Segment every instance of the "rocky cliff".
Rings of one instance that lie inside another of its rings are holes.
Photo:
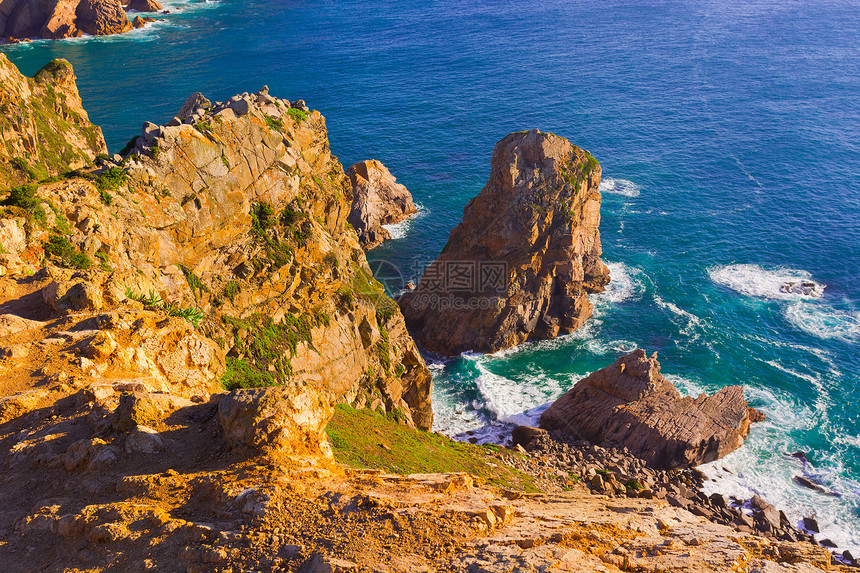
[[[355,228],[362,246],[366,251],[391,238],[391,233],[383,225],[397,224],[417,212],[409,191],[401,184],[396,183],[396,179],[382,163],[376,160],[366,160],[350,166],[346,173],[350,180],[353,190],[353,199],[348,221]]]
[[[90,165],[97,154],[107,152],[101,129],[90,122],[78,92],[72,67],[66,60],[56,60],[46,65],[32,78],[25,77],[4,55],[0,53],[0,189],[38,180]]]
[[[600,291],[609,280],[608,271],[600,259],[600,166],[592,156],[561,137],[535,130],[508,135],[497,144],[492,155],[490,179],[480,194],[465,206],[462,222],[451,232],[449,241],[435,262],[430,265],[415,290],[404,294],[398,301],[412,333],[428,350],[450,356],[465,351],[493,352],[529,340],[550,338],[576,330],[593,312],[587,294]]]
[[[573,439],[583,439],[597,444],[608,443],[627,448],[634,455],[657,467],[673,467],[681,465],[696,465],[716,460],[741,446],[749,432],[751,422],[763,420],[763,415],[746,404],[741,386],[728,386],[709,396],[703,394],[696,398],[682,397],[672,384],[660,373],[660,366],[655,353],[649,358],[641,348],[618,359],[615,363],[584,378],[552,404],[540,417],[540,427],[552,431],[560,431],[563,436]]]
[[[226,370],[221,381],[227,387],[283,385],[314,388],[329,400],[383,408],[422,428],[431,427],[430,375],[406,330],[400,312],[371,275],[354,232],[346,224],[352,192],[342,168],[329,151],[325,121],[319,113],[262,92],[213,104],[196,95],[169,125],[146,124],[141,135],[130,142],[120,163],[102,160],[101,167],[80,177],[16,189],[6,198],[0,233],[5,251],[0,257],[7,273],[33,272],[47,263],[54,265],[10,289],[11,296],[42,297],[47,307],[21,312],[26,319],[42,319],[67,312],[105,313],[136,309],[189,318],[209,341],[216,341]]]

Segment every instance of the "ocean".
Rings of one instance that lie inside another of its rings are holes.
[[[740,450],[706,467],[709,489],[745,497],[758,493],[787,512],[793,521],[815,514],[825,537],[860,555],[860,372],[860,33],[860,5],[853,1],[580,1],[464,2],[237,0],[233,2],[167,2],[173,13],[150,27],[116,37],[37,42],[0,48],[28,75],[55,57],[73,62],[85,106],[115,153],[138,132],[143,121],[166,123],[194,90],[218,100],[266,85],[277,96],[304,100],[327,117],[332,149],[345,166],[362,159],[379,158],[422,205],[419,215],[393,229],[396,238],[370,253],[369,260],[394,291],[417,277],[444,245],[466,202],[485,185],[493,145],[509,132],[534,128],[561,134],[592,153],[603,165],[602,240],[613,281],[605,293],[594,295],[595,315],[575,334],[488,355],[467,354],[447,361],[428,357],[433,374],[436,429],[465,440],[503,441],[514,423],[534,423],[542,408],[584,376],[636,347],[658,352],[664,374],[685,393],[711,392],[726,384],[744,384],[748,401],[767,415]],[[796,474],[816,480],[835,495],[823,495],[793,483]],[[819,295],[780,291],[784,283],[813,282]],[[787,454],[805,451],[808,465]]]

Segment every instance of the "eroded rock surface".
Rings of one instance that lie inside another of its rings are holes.
[[[696,465],[718,459],[741,446],[749,432],[751,422],[763,419],[763,414],[747,406],[741,386],[727,386],[710,396],[703,394],[697,397],[682,397],[672,384],[660,373],[660,366],[655,353],[649,358],[642,348],[618,359],[615,363],[584,378],[552,404],[540,417],[540,427],[552,431],[558,430],[574,439],[582,439],[599,444],[606,442],[626,447],[632,454],[655,466],[670,467],[687,464]]]
[[[417,212],[411,195],[404,185],[396,183],[396,179],[382,163],[376,160],[365,160],[351,166],[346,172],[353,189],[353,199],[348,221],[355,228],[362,246],[366,251],[391,238],[390,232],[383,225],[397,224]]]
[[[608,271],[600,259],[600,166],[594,158],[562,137],[535,130],[508,135],[496,145],[492,157],[490,178],[482,192],[465,206],[462,222],[452,231],[447,246],[427,270],[415,290],[406,293],[398,300],[411,332],[428,350],[450,356],[465,351],[492,352],[530,340],[551,338],[574,331],[591,315],[592,307],[587,294],[600,291],[609,280]]]
[[[4,54],[0,55],[0,143],[0,190],[6,188],[83,167],[91,163],[97,154],[107,152],[101,129],[90,122],[79,95],[72,66],[65,60],[55,60],[44,67],[31,79],[20,73]]]
[[[96,35],[107,35],[125,32],[133,28],[119,0],[49,0],[45,1],[25,0],[4,0],[0,14],[0,38],[15,40],[27,38],[40,38],[57,39],[82,36],[83,34]]]

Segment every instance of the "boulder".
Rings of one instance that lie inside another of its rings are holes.
[[[449,241],[434,263],[428,267],[416,288],[403,294],[399,302],[411,332],[429,351],[453,356],[465,351],[494,352],[529,340],[548,339],[575,331],[593,312],[587,293],[600,292],[609,279],[607,269],[600,259],[600,166],[591,155],[559,136],[534,130],[510,134],[497,144],[492,155],[490,178],[481,193],[465,206],[462,221],[451,233]]]
[[[390,232],[382,226],[401,222],[417,211],[411,195],[404,185],[396,183],[396,179],[382,163],[376,160],[365,160],[352,165],[346,172],[352,185],[353,199],[348,220],[357,232],[362,248],[366,251],[391,238]]]
[[[81,0],[76,9],[76,24],[79,29],[88,34],[96,36],[116,34],[128,31],[133,28],[119,0]]]
[[[227,439],[231,446],[238,448],[247,447],[256,450],[278,451],[289,454],[332,455],[324,430],[334,411],[330,399],[312,387],[293,388],[278,387],[234,390],[220,399],[218,410],[219,418]]]
[[[152,12],[161,11],[164,7],[156,0],[130,0],[127,5],[127,9],[139,12]]]
[[[177,115],[180,120],[184,121],[190,117],[197,109],[210,107],[212,105],[210,100],[208,100],[201,92],[196,92],[188,97],[181,107]]]
[[[759,413],[746,404],[741,386],[727,386],[710,396],[702,394],[696,398],[682,397],[671,383],[660,374],[660,366],[655,352],[649,359],[643,349],[638,349],[576,383],[574,387],[558,399],[540,417],[540,427],[550,431],[558,430],[571,438],[587,440],[596,443],[611,442],[628,448],[632,454],[657,467],[672,467],[689,464],[696,465],[716,460],[741,446],[750,429],[751,418],[759,418]]]

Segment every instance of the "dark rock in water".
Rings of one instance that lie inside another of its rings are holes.
[[[802,521],[804,529],[805,529],[814,533],[820,533],[819,525],[816,519],[812,517],[804,517]]]
[[[794,476],[793,481],[797,484],[801,486],[823,494],[834,497],[840,497],[838,494],[827,489],[809,479],[802,476]]]
[[[804,463],[811,463],[807,456],[804,452],[800,451],[798,451],[791,454],[789,455],[792,457],[800,460]]]
[[[833,541],[828,538],[827,538],[820,540],[819,544],[825,547],[836,548],[837,546]]]
[[[856,566],[857,565],[857,561],[856,560],[850,552],[850,551],[847,550],[843,551],[842,556],[846,561],[852,565]]]
[[[758,495],[754,495],[752,499],[751,497],[750,503],[753,508],[756,509],[762,510],[771,505]]]
[[[535,130],[510,134],[496,144],[492,157],[490,177],[480,194],[465,206],[461,223],[450,233],[449,241],[413,291],[405,293],[398,299],[411,333],[430,351],[454,356],[465,351],[492,352],[532,340],[549,339],[575,331],[593,312],[588,293],[601,292],[609,281],[609,271],[600,259],[600,166],[591,155],[559,136]]]
[[[624,446],[635,456],[656,467],[672,467],[710,462],[727,454],[742,445],[756,411],[746,404],[741,386],[727,386],[710,396],[703,394],[696,398],[682,397],[671,383],[661,375],[656,353],[648,358],[644,350],[639,349],[579,381],[573,388],[558,399],[540,417],[540,427],[551,431],[559,429],[568,436],[597,443],[608,441]]]

